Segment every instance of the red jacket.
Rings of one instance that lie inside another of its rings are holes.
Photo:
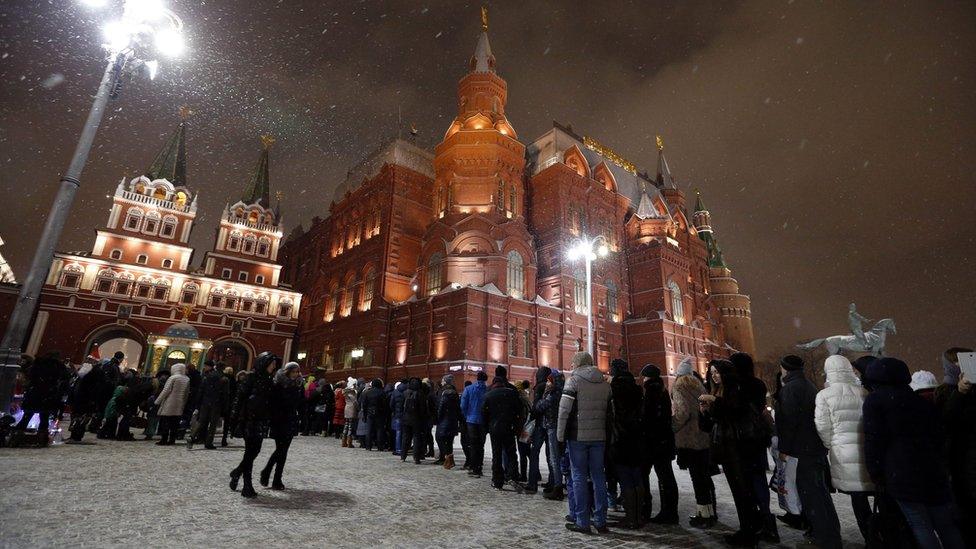
[[[333,424],[338,425],[344,424],[345,396],[342,388],[335,389],[335,410],[333,418]]]

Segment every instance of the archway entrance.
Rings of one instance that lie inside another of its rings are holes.
[[[230,339],[219,341],[214,343],[208,354],[208,358],[217,362],[223,362],[225,366],[233,368],[235,372],[250,369],[252,357],[251,353],[245,344],[238,340]]]
[[[139,368],[144,347],[142,336],[133,330],[120,327],[113,327],[101,331],[92,336],[86,346],[85,356],[94,355],[104,359],[111,358],[116,352],[120,351],[126,356],[120,366],[124,368]]]

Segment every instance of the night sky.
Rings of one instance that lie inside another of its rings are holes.
[[[701,187],[727,260],[751,301],[759,355],[778,353],[800,340],[846,332],[846,305],[853,300],[868,318],[895,317],[900,332],[889,340],[889,353],[939,373],[938,354],[949,345],[976,345],[976,214],[976,3],[753,2],[611,2],[540,0],[490,3],[490,37],[500,73],[509,83],[508,117],[526,143],[558,121],[607,144],[638,165],[654,169],[654,134],[663,134],[671,166],[682,188]],[[433,148],[455,114],[455,86],[479,37],[479,4],[449,0],[424,2],[256,0],[168,0],[186,22],[188,55],[176,61],[163,60],[159,78],[129,83],[104,120],[59,250],[90,250],[95,228],[104,224],[116,183],[143,172],[178,121],[178,105],[188,104],[194,112],[188,131],[189,182],[200,194],[201,211],[192,238],[197,264],[212,243],[219,210],[237,199],[257,159],[261,133],[273,133],[272,190],[282,190],[286,229],[326,214],[333,191],[353,164],[397,130],[397,112],[420,129],[418,144]],[[6,211],[0,218],[1,252],[23,277],[61,173],[66,166],[102,71],[101,26],[109,17],[70,0],[4,0],[0,2],[0,192]]]

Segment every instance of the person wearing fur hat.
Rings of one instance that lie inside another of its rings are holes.
[[[871,509],[868,497],[875,489],[866,470],[862,410],[867,391],[859,384],[852,365],[843,355],[828,356],[825,362],[826,385],[824,389],[817,393],[815,407],[815,426],[822,441],[827,450],[832,487],[850,496],[856,522],[866,542],[869,540]]]
[[[442,378],[442,389],[440,393],[436,413],[436,439],[439,453],[443,460],[443,467],[448,470],[454,468],[455,464],[453,453],[454,440],[464,422],[460,404],[460,398],[454,383],[454,376],[449,374]]]
[[[867,470],[872,481],[885,496],[893,499],[901,510],[919,546],[925,548],[963,548],[965,544],[956,523],[957,512],[953,500],[948,471],[944,465],[942,453],[944,438],[936,406],[913,391],[910,386],[911,377],[907,365],[897,358],[885,357],[872,363],[867,369],[866,378],[875,389],[865,397],[863,409],[865,456]]]
[[[693,374],[694,370],[691,357],[685,357],[675,370],[675,379],[671,387],[672,415],[671,420],[675,438],[677,461],[679,468],[688,470],[691,479],[698,512],[690,518],[689,524],[694,527],[709,528],[716,524],[717,518],[715,511],[714,486],[710,473],[709,434],[700,429],[698,398],[706,393],[704,386]]]
[[[260,485],[267,487],[271,476],[272,468],[274,468],[274,478],[270,488],[283,491],[282,474],[292,439],[300,432],[303,392],[300,367],[296,362],[290,362],[276,372],[270,402],[270,433],[275,442],[275,449],[260,474]]]
[[[828,482],[825,473],[827,469],[826,448],[817,431],[814,419],[815,415],[817,388],[804,375],[804,362],[799,356],[787,355],[780,360],[783,386],[779,392],[776,408],[776,432],[781,459],[786,460],[788,456],[797,458],[796,484],[804,515],[811,525],[814,539],[820,548],[841,548],[840,526],[834,505],[829,493]]]
[[[675,458],[675,437],[672,425],[672,402],[661,375],[661,369],[654,365],[648,364],[641,369],[644,390],[642,416],[644,435],[644,466],[642,478],[642,498],[641,519],[652,523],[663,524],[677,524],[679,520],[677,512],[678,500],[678,490],[673,471],[672,463]],[[660,513],[652,517],[652,496],[650,490],[649,476],[652,468],[658,481],[660,501]]]

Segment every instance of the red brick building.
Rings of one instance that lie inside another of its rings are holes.
[[[190,267],[194,249],[187,243],[195,222],[199,194],[186,184],[186,121],[181,123],[145,174],[117,185],[107,223],[97,231],[91,253],[56,253],[41,295],[39,308],[25,351],[32,354],[56,349],[77,363],[93,352],[105,357],[121,349],[126,355],[127,365],[152,371],[175,362],[201,363],[207,357],[219,358],[237,369],[248,368],[254,355],[267,350],[289,357],[296,328],[301,295],[279,285],[280,266],[276,262],[280,237],[281,215],[269,202],[269,137],[266,141],[259,162],[241,200],[224,208],[212,250],[207,252],[201,269]]]
[[[538,365],[565,369],[586,340],[586,287],[582,264],[567,260],[567,249],[581,236],[604,236],[610,253],[594,263],[592,300],[596,357],[602,369],[615,357],[627,358],[635,372],[648,361],[671,371],[684,356],[692,356],[701,369],[710,357],[725,356],[734,348],[754,352],[749,303],[725,264],[700,197],[690,219],[684,193],[675,184],[660,141],[657,174],[653,179],[610,149],[559,124],[532,142],[523,143],[506,115],[508,86],[498,73],[485,30],[458,86],[457,115],[432,153],[398,138],[387,142],[353,169],[337,190],[326,219],[316,218],[307,232],[298,226],[282,246],[283,278],[304,294],[297,351],[307,368],[322,367],[330,378],[436,376],[452,371],[471,378],[479,370],[506,364],[515,379],[527,378]]]

